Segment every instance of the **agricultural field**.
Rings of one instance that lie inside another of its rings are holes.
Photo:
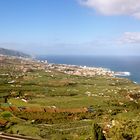
[[[44,63],[28,60],[24,60],[17,58],[12,59],[6,56],[4,59],[0,58],[0,130],[6,133],[23,135],[26,136],[30,136],[38,139],[59,140],[65,139],[70,140],[105,140],[103,139],[112,140],[140,140],[140,86],[127,79],[117,77],[105,76],[80,76],[67,74],[54,68],[50,69]]]

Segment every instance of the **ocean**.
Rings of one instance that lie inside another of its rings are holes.
[[[51,56],[47,55],[49,56],[38,56],[37,59],[42,60],[46,60],[50,63],[63,64],[67,64],[83,66],[97,67],[101,67],[110,69],[110,70],[118,72],[118,71],[123,72],[130,72],[130,75],[125,77],[127,78],[138,83],[140,83],[140,56],[106,56],[56,56]]]

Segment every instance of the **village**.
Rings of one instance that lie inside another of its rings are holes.
[[[29,58],[24,58],[10,57],[9,59],[9,56],[2,56],[1,54],[0,59],[1,65],[2,67],[2,64],[6,62],[6,60],[10,59],[12,61],[20,60],[21,61],[20,64],[22,64],[18,67],[15,68],[17,69],[23,72],[23,73],[30,72],[36,70],[42,70],[49,71],[54,70],[62,72],[66,74],[72,75],[83,76],[113,76],[111,77],[115,76],[115,72],[112,71],[108,69],[104,68],[99,68],[83,66],[70,65],[62,64],[54,64],[48,63],[45,59],[45,61],[36,60]]]

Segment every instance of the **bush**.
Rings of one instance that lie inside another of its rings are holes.
[[[13,117],[13,114],[12,113],[8,111],[5,111],[1,113],[1,116],[4,118],[8,118]]]

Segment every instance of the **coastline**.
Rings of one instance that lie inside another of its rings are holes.
[[[140,63],[139,59],[140,57],[132,56],[124,56],[120,57],[114,56],[72,56],[68,55],[68,56],[48,55],[44,55],[46,56],[40,56],[36,57],[37,59],[42,60],[48,60],[49,63],[61,64],[76,65],[81,66],[79,65],[90,67],[97,67],[108,68],[113,71],[116,72],[130,72],[130,75],[122,74],[116,74],[116,76],[120,76],[125,78],[129,78],[132,81],[137,81],[135,82],[140,83],[140,72],[139,74],[140,68]]]
[[[76,65],[64,64],[48,63],[48,61],[46,60],[37,60],[42,63],[49,64],[48,66],[51,70],[52,69],[55,67],[56,70],[63,72],[67,74],[70,74],[80,76],[105,76],[118,77],[122,77],[122,78],[130,76],[131,74],[130,72],[122,71],[114,71],[108,68],[100,67],[96,67],[82,66]],[[131,80],[130,78],[129,80]]]
[[[46,72],[52,70],[56,70],[60,72],[62,72],[66,74],[80,76],[101,76],[118,77],[122,77],[122,78],[130,76],[132,74],[129,72],[125,72],[117,71],[117,72],[112,70],[108,68],[101,67],[97,67],[81,66],[77,65],[63,64],[48,63],[48,60],[43,60],[28,58],[17,57],[13,56],[14,57],[3,55],[0,56],[1,60],[3,59],[1,58],[12,59],[19,59],[23,61],[23,62],[21,63],[26,64],[30,63],[32,66],[28,67],[26,66],[22,68],[22,71],[26,73],[27,72],[31,70],[40,69],[44,69]],[[132,80],[128,78],[128,79],[132,81]],[[137,83],[136,81],[135,83]]]

